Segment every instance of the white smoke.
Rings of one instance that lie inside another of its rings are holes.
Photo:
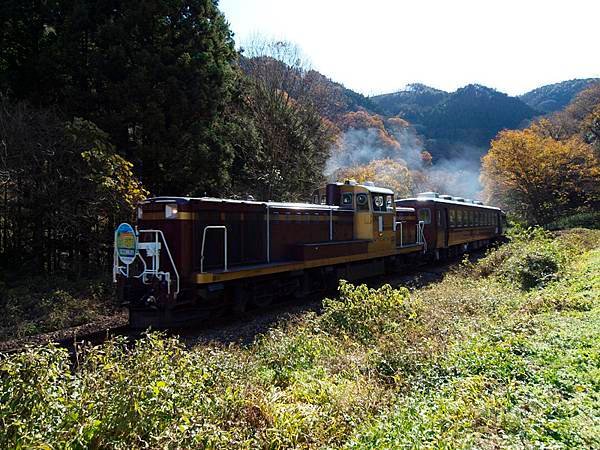
[[[381,144],[380,135],[381,131],[375,128],[359,129],[351,128],[342,134],[332,150],[325,166],[325,175],[330,176],[340,169],[350,167],[365,165],[375,160],[388,159],[397,160],[399,157],[398,150]]]
[[[434,161],[433,165],[426,171],[428,180],[423,190],[433,191],[445,194],[473,199],[482,200],[482,187],[479,180],[480,174],[480,165],[479,158],[468,157],[466,152],[459,156],[451,159],[445,159]],[[473,154],[479,155],[481,153],[478,152]]]
[[[388,131],[399,144],[398,148],[388,145],[384,145],[381,139],[381,130],[375,128],[359,129],[352,128],[342,133],[337,143],[332,150],[330,158],[326,161],[325,174],[331,181],[339,169],[366,165],[376,160],[389,159],[396,161],[408,167],[413,175],[413,185],[411,189],[414,194],[425,191],[434,191],[451,195],[480,200],[482,187],[479,181],[481,150],[467,145],[462,146],[452,152],[452,158],[434,160],[430,166],[423,158],[422,153],[425,149],[423,142],[413,127],[389,127]]]

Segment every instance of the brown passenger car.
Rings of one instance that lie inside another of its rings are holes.
[[[502,236],[506,228],[506,215],[498,208],[486,205],[481,202],[432,192],[424,192],[414,198],[400,199],[396,200],[396,207],[410,207],[415,208],[418,220],[424,223],[425,252],[437,259],[459,254],[470,249],[475,249],[486,245]]]

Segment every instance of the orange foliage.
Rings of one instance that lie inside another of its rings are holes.
[[[372,129],[377,130],[378,144],[385,148],[396,150],[400,150],[400,143],[386,130],[383,119],[379,116],[370,114],[368,112],[360,110],[360,111],[349,112],[343,115],[338,119],[337,123],[341,130],[346,131],[352,129],[360,130],[361,129]]]
[[[421,156],[421,160],[423,167],[430,167],[432,164],[432,155],[428,152],[429,151],[423,150],[420,155]]]
[[[399,117],[391,117],[386,120],[386,123],[387,127],[393,130],[402,130],[410,127],[410,123],[405,120]]]

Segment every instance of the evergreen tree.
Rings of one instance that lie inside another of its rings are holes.
[[[0,58],[0,85],[19,99],[26,99],[39,106],[58,105],[68,118],[79,116],[92,121],[107,132],[119,151],[135,164],[145,185],[154,194],[218,193],[228,182],[228,170],[233,156],[231,146],[222,136],[227,135],[223,115],[231,96],[235,75],[232,63],[236,58],[232,35],[214,0],[60,0],[41,2],[33,0],[6,0],[0,10],[0,22],[2,26]]]

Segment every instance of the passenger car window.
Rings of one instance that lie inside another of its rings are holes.
[[[453,209],[452,208],[449,212],[449,217],[450,227],[455,227],[456,225],[456,211]]]
[[[368,198],[367,194],[362,193],[358,193],[356,197],[357,209],[362,211],[367,210],[369,210]]]
[[[426,224],[430,224],[431,222],[431,212],[429,208],[423,208],[418,210],[418,221],[422,221]]]

